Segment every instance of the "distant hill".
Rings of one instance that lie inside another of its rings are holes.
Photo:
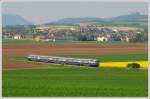
[[[144,21],[148,20],[148,15],[143,15],[139,13],[132,13],[134,14],[123,15],[116,17],[110,19],[110,20],[119,21],[139,21],[144,20]]]
[[[123,15],[111,18],[103,18],[91,17],[75,18],[67,18],[61,19],[55,22],[44,23],[47,24],[71,24],[86,23],[110,23],[116,21],[114,22],[119,21],[147,21],[148,19],[148,15],[143,15],[139,13],[131,13],[133,14]],[[32,23],[25,19],[21,16],[18,15],[4,14],[2,16],[2,26],[13,25],[32,25]]]
[[[2,16],[2,26],[15,25],[32,25],[32,23],[22,17],[18,15],[4,14]]]
[[[100,22],[107,23],[105,22],[109,23],[107,22],[118,21],[147,21],[148,19],[148,15],[142,15],[139,13],[135,13],[133,14],[123,15],[111,18],[102,18],[92,17],[78,18],[67,18],[61,19],[55,22],[45,23],[48,24],[70,24],[83,23],[98,22]]]
[[[81,23],[87,23],[90,22],[88,23],[93,22],[104,22],[108,20],[106,20],[101,18],[91,17],[87,17],[85,18],[65,18],[57,21],[56,23],[70,24]]]

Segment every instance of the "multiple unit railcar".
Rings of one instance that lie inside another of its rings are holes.
[[[97,67],[99,66],[99,63],[100,61],[96,59],[86,59],[74,58],[60,57],[48,56],[34,55],[28,55],[28,57],[27,57],[29,61],[32,61],[45,62],[51,63],[62,64],[77,65],[82,66]]]

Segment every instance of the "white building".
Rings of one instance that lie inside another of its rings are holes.
[[[129,37],[126,37],[126,42],[130,42],[130,41]]]
[[[100,42],[105,42],[109,41],[110,37],[110,35],[108,34],[101,34],[97,37],[97,41]]]
[[[107,42],[108,40],[108,38],[106,37],[97,37],[97,41],[102,42]]]
[[[117,29],[113,29],[113,32],[117,33],[119,31]]]
[[[130,38],[126,36],[127,37],[121,38],[121,41],[126,42],[130,42]]]
[[[21,35],[17,34],[16,33],[13,37],[13,39],[21,39]]]

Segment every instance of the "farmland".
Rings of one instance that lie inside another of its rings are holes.
[[[37,45],[48,45],[46,44],[51,45],[52,45],[55,43],[51,42],[43,41],[38,41],[38,42],[33,39],[19,39],[21,40],[13,39],[2,39],[3,44],[6,45],[15,45],[13,44],[18,45],[23,45],[21,44],[28,45],[34,45],[32,44]],[[101,45],[106,44],[129,44],[126,42],[120,42],[116,41],[112,42],[114,41],[110,42],[104,42],[100,43],[102,42],[92,41],[80,41],[66,40],[56,40],[55,44],[56,44],[58,45],[62,45],[66,44],[64,45],[71,44],[95,44],[93,45],[98,44],[103,44]]]
[[[106,43],[101,44],[94,42],[76,42],[60,43],[58,42],[54,43],[50,43],[40,42],[40,43],[29,41],[28,42],[24,41],[17,42],[12,40],[10,41],[3,41],[3,58],[2,62],[3,66],[3,75],[2,80],[3,78],[2,87],[3,93],[1,94],[5,97],[10,96],[53,96],[55,97],[60,96],[99,96],[103,97],[112,96],[128,96],[133,97],[137,96],[142,97],[147,97],[147,85],[148,87],[147,81],[148,73],[147,69],[136,69],[114,68],[88,68],[84,67],[68,66],[53,64],[33,62],[28,62],[26,58],[27,54],[51,55],[56,56],[75,57],[84,58],[100,59],[102,63],[103,62],[131,61],[147,61],[148,57],[147,53],[148,49],[147,43],[112,43],[114,44]]]
[[[102,67],[108,68],[112,67],[110,68],[117,68],[115,67],[122,68],[127,68],[127,65],[132,63],[136,63],[139,64],[141,69],[147,69],[148,67],[148,61],[129,61],[125,62],[102,62],[98,64]]]
[[[8,41],[6,45],[4,42],[2,46],[3,48],[3,55],[6,56],[25,56],[29,54],[53,55],[57,56],[64,55],[114,55],[114,54],[118,55],[125,54],[123,55],[132,54],[140,54],[147,53],[148,49],[147,43],[113,43],[114,44],[108,43],[104,44],[98,43],[93,43],[95,42],[90,43],[86,42],[81,42],[75,43],[77,42],[65,43],[59,43],[35,44],[35,45],[30,42],[29,44],[24,42],[23,44],[13,44],[10,40],[11,44],[8,44]],[[19,41],[17,42],[19,43]]]
[[[69,67],[58,67],[54,65],[50,65],[49,68],[45,69],[34,69],[14,70],[9,70],[3,71],[3,96],[131,96],[129,97],[141,96],[139,97],[147,96],[147,70],[137,70],[117,69],[109,69],[89,68]]]

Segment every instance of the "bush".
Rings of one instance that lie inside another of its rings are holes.
[[[127,68],[140,68],[140,64],[136,63],[129,63],[128,65],[127,63]]]

